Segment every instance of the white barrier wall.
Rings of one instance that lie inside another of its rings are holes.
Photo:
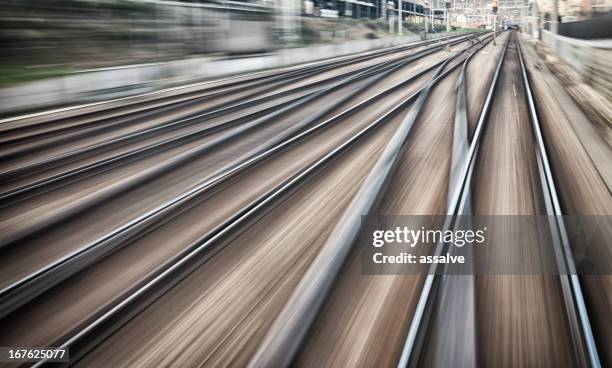
[[[600,40],[594,41],[575,39],[556,35],[546,30],[542,30],[542,40],[556,55],[560,59],[569,65],[578,72],[585,82],[589,83],[595,88],[605,93],[610,97],[612,94],[612,62],[612,40]]]
[[[314,46],[302,48],[284,49],[274,53],[254,57],[231,59],[196,58],[151,64],[134,65],[80,72],[60,77],[31,82],[12,87],[0,89],[0,113],[8,113],[45,107],[95,101],[138,94],[160,88],[196,80],[212,79],[239,73],[243,73],[304,63],[408,43],[422,40],[419,35],[402,36],[371,40],[362,40],[350,41],[340,44]],[[428,35],[432,39],[447,36],[447,32]]]

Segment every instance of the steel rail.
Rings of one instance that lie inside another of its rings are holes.
[[[281,109],[234,128],[219,136],[197,146],[191,148],[135,174],[113,183],[96,192],[81,198],[70,204],[55,209],[45,214],[28,226],[11,231],[7,231],[0,239],[0,248],[8,245],[62,221],[100,203],[168,172],[199,157],[213,149],[244,135],[276,118],[285,114],[307,102],[324,95],[328,92],[352,79],[357,79],[361,75],[356,75],[346,80],[342,81],[299,99]]]
[[[130,113],[141,113],[146,110],[155,109],[160,109],[164,107],[176,107],[177,104],[185,102],[203,102],[203,98],[216,97],[226,94],[234,93],[238,90],[248,87],[257,87],[277,81],[282,81],[287,78],[296,77],[312,74],[335,67],[339,65],[344,65],[347,61],[333,61],[327,65],[316,65],[298,70],[283,71],[278,73],[265,75],[250,79],[231,82],[216,86],[211,86],[202,90],[189,91],[181,94],[168,96],[161,96],[154,99],[143,101],[138,101],[132,104],[119,106],[73,116],[69,119],[84,118],[92,115],[107,114],[116,110],[128,110],[143,105],[147,108],[144,110],[138,110]],[[16,126],[2,131],[3,134],[30,130],[55,124],[64,118],[57,118],[30,125]],[[82,124],[69,126],[40,133],[41,134],[57,133],[61,133],[71,129],[99,123],[99,119]],[[40,134],[31,134],[33,135],[23,136],[13,140],[6,140],[0,141],[3,144],[19,143],[19,140],[26,138],[31,138]],[[154,105],[161,104],[166,100],[171,100],[164,105]],[[125,111],[119,111],[121,116],[125,115]],[[103,119],[108,119],[108,116],[104,116]],[[208,83],[214,83],[214,81]]]
[[[55,136],[75,130],[82,130],[91,126],[102,131],[107,130],[118,125],[126,124],[136,119],[143,119],[207,101],[211,99],[233,94],[240,91],[252,88],[263,87],[273,82],[277,84],[243,97],[241,99],[257,96],[294,82],[310,77],[315,74],[335,68],[350,63],[345,61],[338,65],[324,65],[309,69],[300,70],[263,77],[256,83],[249,82],[245,83],[236,82],[237,86],[229,86],[225,85],[211,88],[213,91],[195,91],[176,96],[167,96],[151,101],[143,101],[123,108],[123,110],[136,108],[142,105],[146,108],[134,111],[118,111],[118,115],[104,116],[97,120],[80,123],[76,122],[71,125],[58,127],[52,130],[36,131],[29,135],[25,135],[1,141],[0,144],[7,145],[16,145],[41,136],[45,137],[51,135]],[[58,120],[51,120],[28,126],[18,126],[3,132],[4,134],[24,130],[30,130],[51,125],[57,124]],[[107,114],[114,109],[98,111],[97,114]],[[200,112],[187,115],[183,119],[198,115]],[[73,121],[81,116],[69,118]],[[107,123],[100,129],[99,124]],[[172,100],[164,104],[163,100]],[[238,98],[229,102],[237,102]]]
[[[437,335],[433,341],[429,341],[429,345],[436,349],[444,349],[451,344],[456,353],[452,361],[461,361],[464,368],[476,366],[477,357],[475,304],[474,281],[473,276],[459,278],[443,274],[435,289],[436,294],[435,303],[436,309],[431,308],[423,319],[428,322],[436,315],[442,323],[451,323],[450,328],[447,332],[441,335]],[[454,193],[453,189],[460,185],[463,165],[468,155],[470,147],[470,127],[467,108],[467,84],[466,80],[467,68],[474,54],[470,54],[463,63],[456,87],[456,98],[451,162],[449,177],[447,203],[452,203]],[[462,198],[467,199],[460,204],[457,215],[471,214],[470,192]],[[426,336],[419,336],[418,343],[419,352],[425,345]],[[451,364],[445,357],[440,357],[441,361],[435,360],[437,364]],[[469,247],[464,256],[469,257],[472,253]],[[472,185],[468,182],[463,185],[469,189]],[[452,255],[454,248],[451,246],[448,253]],[[426,331],[430,328],[422,326],[421,331]],[[482,47],[486,47],[492,40],[488,40]],[[452,305],[447,303],[452,300]]]
[[[249,363],[247,367],[282,367],[289,366],[319,310],[337,275],[361,229],[361,216],[371,212],[379,202],[383,192],[398,165],[399,159],[416,119],[418,118],[432,88],[462,63],[458,63],[444,70],[453,57],[448,59],[438,70],[433,78],[423,89],[375,164],[321,249],[294,290],[291,296],[267,332],[262,343]],[[454,57],[461,55],[468,50],[464,50]]]
[[[332,124],[336,123],[405,85],[410,83],[446,61],[443,60],[428,67],[409,78],[386,89],[375,95],[304,131],[302,130],[321,116],[347,101],[405,64],[400,64],[375,77],[361,88],[346,96],[335,104],[324,110],[296,124],[274,141],[251,154],[244,161],[238,160],[238,164],[230,164],[220,169],[181,195],[162,204],[142,215],[125,223],[108,234],[83,246],[71,253],[55,261],[12,284],[0,291],[0,317],[10,313],[36,296],[87,266],[95,262],[104,256],[118,249],[125,240],[152,227],[159,218],[167,219],[179,207],[186,201],[218,184],[270,156],[276,152]],[[403,62],[409,63],[410,59]],[[301,133],[293,138],[296,133]]]
[[[175,86],[132,96],[123,97],[114,99],[46,110],[9,117],[0,119],[0,125],[26,119],[81,109],[96,106],[101,106],[116,102],[133,100],[148,96],[154,96],[168,92],[172,92],[195,87],[204,86],[200,91],[204,91],[208,88],[218,88],[215,86],[206,86],[211,84],[228,81],[225,86],[246,82],[235,80],[246,77],[253,77],[250,81],[267,77],[276,71],[268,69],[241,75],[225,77],[218,79],[192,83],[185,85]],[[346,59],[355,57],[355,54],[351,54],[327,59],[314,61],[303,64],[285,67],[281,67],[279,72],[290,72],[299,69],[318,65],[333,61],[341,61]],[[463,36],[461,35],[454,35],[446,37],[410,43],[406,46],[414,45],[414,47],[444,39]],[[367,51],[359,54],[369,55],[388,50],[403,47],[403,45],[396,45],[380,50]],[[100,111],[80,113],[79,116],[85,116],[99,113]],[[120,108],[129,106],[129,102],[124,105],[107,109]],[[157,99],[163,99],[163,96]]]
[[[240,109],[258,105],[302,90],[306,88],[324,84],[357,72],[351,71],[323,80],[314,82],[308,85],[265,96],[266,93],[277,90],[279,88],[313,76],[322,71],[334,69],[336,66],[327,66],[314,71],[297,71],[298,76],[290,77],[273,77],[281,81],[269,86],[269,81],[260,82],[265,88],[218,105],[214,105],[201,111],[189,114],[177,120],[168,121],[143,130],[141,135],[145,137],[153,132],[161,132],[181,127],[187,122],[196,123],[201,119],[220,116]],[[122,116],[117,119],[110,119],[104,118],[100,121],[94,121],[57,129],[51,134],[52,138],[38,144],[26,146],[0,155],[0,159],[4,160],[14,158],[76,139],[86,137],[90,134],[95,133],[99,134],[131,123],[135,120],[162,114],[170,110],[203,102],[210,98],[214,98],[224,95],[232,95],[236,90],[240,90],[248,87],[239,86],[234,89],[196,98],[184,97],[179,106],[151,107],[151,111],[147,114],[139,116]],[[28,136],[5,141],[1,144],[17,146],[28,141],[33,136]],[[24,166],[24,170],[31,166],[39,166],[54,158],[49,158]],[[83,151],[88,151],[88,146],[72,152],[77,155]],[[44,131],[36,135],[45,137],[50,136],[49,132]],[[130,139],[134,136],[138,136],[138,132],[130,134]],[[11,175],[10,173],[1,172],[0,176]],[[93,149],[97,149],[99,145],[94,145]],[[115,138],[110,141],[114,141],[120,138]]]
[[[455,224],[457,216],[463,212],[467,205],[467,201],[471,194],[471,182],[485,127],[490,108],[508,46],[507,41],[500,56],[483,105],[479,117],[475,131],[465,158],[458,163],[458,175],[449,191],[451,194],[445,222],[442,229],[451,229]],[[437,264],[432,264],[429,269],[410,325],[398,364],[398,368],[404,368],[410,365],[417,366],[420,355],[420,350],[429,319],[438,284],[435,282],[438,266]],[[444,243],[440,242],[435,247],[434,254],[439,257],[444,247]]]
[[[11,178],[39,169],[57,161],[63,160],[81,155],[92,154],[97,150],[122,144],[129,144],[141,139],[145,139],[160,134],[171,132],[177,129],[183,128],[202,123],[206,119],[214,118],[274,100],[299,91],[296,89],[261,97],[257,97],[236,103],[229,103],[211,107],[197,113],[178,119],[168,121],[121,136],[115,137],[69,151],[28,163],[22,166],[0,171],[0,178]],[[77,136],[63,136],[56,140],[47,142],[33,147],[26,147],[1,155],[0,159],[7,159],[14,158],[75,139],[86,137],[91,133],[102,133],[124,123],[120,121],[108,126],[98,127],[94,126],[85,131],[79,131]],[[350,74],[346,73],[323,81],[319,81],[307,87],[313,87],[318,84],[322,85]],[[298,96],[287,102],[295,101],[304,96]],[[156,110],[155,114],[161,112]]]
[[[128,123],[136,119],[150,118],[156,115],[203,102],[249,88],[257,88],[284,78],[296,78],[303,77],[304,72],[299,73],[294,72],[290,74],[275,75],[264,78],[259,83],[248,82],[235,86],[226,86],[210,87],[210,90],[188,92],[178,95],[160,97],[154,100],[140,101],[126,106],[116,107],[64,118],[52,119],[33,124],[13,127],[2,131],[3,135],[10,134],[22,134],[0,141],[1,145],[16,145],[26,143],[30,140],[48,136],[55,136],[106,123],[112,126]],[[97,115],[104,115],[92,120],[87,120],[88,118],[95,118]]]
[[[562,259],[558,266],[561,273],[565,270],[570,270],[568,275],[559,274],[573,341],[579,346],[585,346],[591,367],[601,367],[584,300],[582,295],[578,278],[576,274],[568,239],[563,222],[561,210],[556,192],[554,181],[546,153],[544,142],[536,112],[535,106],[521,52],[517,41],[517,47],[528,104],[537,147],[536,153],[539,173],[548,214],[554,216],[551,226],[553,242],[559,248],[555,250],[558,263],[560,254]],[[420,351],[423,341],[425,332],[438,285],[436,275],[437,265],[432,265],[428,273],[406,341],[398,366],[402,368],[409,366],[416,367],[419,363]],[[455,224],[456,216],[467,213],[468,202],[471,195],[471,183],[473,176],[476,159],[488,110],[494,93],[494,86],[506,51],[504,48],[504,53],[500,59],[496,73],[480,117],[477,129],[464,168],[465,174],[463,184],[454,191],[456,200],[450,203],[455,204],[456,212],[448,211],[452,217],[445,225],[445,229],[449,229]],[[434,254],[440,255],[444,244],[438,243]],[[579,315],[580,327],[575,325],[575,307]],[[577,357],[581,356],[581,351],[577,351]]]
[[[563,213],[558,196],[556,186],[536,109],[532,92],[520,45],[517,39],[517,47],[522,74],[536,146],[536,153],[538,166],[547,213],[551,222],[551,229],[553,233],[555,250],[557,258],[560,275],[566,310],[573,335],[573,339],[576,344],[584,346],[591,367],[600,368],[601,364],[581,287],[563,217]],[[578,320],[574,319],[577,313]]]
[[[304,183],[312,179],[325,167],[376,129],[387,123],[400,112],[402,108],[416,99],[426,87],[423,87],[397,104],[391,109],[330,152],[323,154],[320,158],[242,208],[229,218],[195,241],[152,276],[137,287],[121,301],[103,312],[96,318],[71,336],[56,344],[61,347],[73,347],[78,344],[84,345],[84,349],[91,349],[95,344],[109,336],[119,327],[160,297],[168,290],[179,282],[209,259],[208,254],[219,251],[221,247],[226,245],[223,240],[236,235],[240,227],[251,221],[282,202],[288,196]],[[312,133],[325,123],[321,123],[317,126],[305,131],[283,143],[283,146],[287,146]],[[147,297],[152,292],[157,293],[151,298],[147,298],[146,305],[136,305],[139,299]],[[78,357],[87,351],[79,351],[74,354]],[[44,360],[37,363],[35,367],[40,366],[46,362]],[[85,343],[85,339],[92,339],[93,343]],[[283,148],[278,146],[275,151]]]
[[[128,114],[138,116],[132,116],[128,119],[123,118],[117,123],[123,123],[135,118],[145,118],[166,111],[192,105],[213,98],[234,93],[240,89],[249,88],[256,88],[277,81],[283,82],[283,85],[301,79],[306,78],[320,72],[400,52],[434,43],[434,41],[425,41],[421,43],[416,43],[385,49],[375,53],[360,55],[356,57],[347,57],[340,60],[332,60],[327,63],[319,63],[301,68],[263,76],[244,81],[236,81],[217,86],[213,86],[203,90],[192,91],[177,95],[165,96],[150,100],[137,102],[133,104],[125,106],[112,107],[106,110],[97,111],[71,117],[70,120],[103,114],[107,114],[116,110],[123,115],[122,111],[144,106],[145,109],[129,112]],[[43,135],[56,135],[67,131],[80,129],[87,126],[101,124],[99,122],[118,117],[114,116],[105,116],[100,119],[80,124],[71,125],[15,138],[1,141],[0,144],[18,144],[24,141]],[[4,134],[45,127],[52,126],[64,118],[59,118],[35,124],[15,127],[1,131]],[[444,39],[465,37],[465,35],[448,37]],[[259,90],[255,95],[263,93]]]
[[[371,66],[363,67],[354,71],[348,71],[326,79],[313,82],[305,86],[298,87],[285,91],[261,97],[261,91],[246,97],[242,97],[218,106],[214,106],[192,115],[160,124],[119,137],[114,138],[33,162],[16,168],[0,171],[0,178],[14,178],[26,173],[30,174],[35,170],[39,170],[57,161],[72,158],[79,155],[92,154],[97,150],[120,144],[127,144],[138,139],[143,139],[160,134],[199,123],[208,118],[213,118],[271,101],[302,90],[308,88],[326,84],[338,79],[344,78],[374,68],[392,64],[400,60],[393,59]],[[58,137],[59,142],[52,140],[34,147],[26,147],[0,156],[3,159],[17,157],[23,154],[42,149],[59,143],[77,138],[73,136]],[[123,123],[122,120],[102,127],[94,126],[90,128],[99,133],[103,132]],[[474,38],[478,35],[469,35],[448,42],[454,44],[463,42],[460,40]],[[420,51],[409,57],[420,54],[432,49],[443,47],[440,45]],[[86,136],[91,131],[79,131],[77,136]],[[284,82],[288,84],[295,83],[294,79]],[[271,91],[279,87],[273,86]],[[359,63],[359,60],[352,63]],[[311,77],[308,74],[305,78]],[[245,98],[252,98],[244,101]]]
[[[260,114],[291,103],[293,101],[288,101],[282,104],[274,106],[208,128],[183,134],[128,151],[124,153],[113,155],[105,159],[66,171],[23,185],[0,194],[0,207],[4,207],[18,196],[22,198],[28,193],[47,185],[71,178],[102,167],[131,159],[138,155],[151,155],[156,150],[164,150],[172,148],[179,144],[183,144],[216,132],[226,127],[230,128]],[[70,158],[108,146],[127,141],[154,133],[161,129],[165,131],[168,127],[172,130],[199,123],[199,121],[189,122],[190,119],[183,119],[161,127],[156,127],[124,136],[53,157],[34,163],[0,173],[0,177],[13,178],[25,172],[31,173],[38,168],[45,168],[57,161]],[[417,53],[404,60],[395,60],[387,64],[378,64],[363,71],[365,74],[382,71],[415,61],[419,57],[423,57],[439,50],[443,46],[437,46]],[[454,40],[451,44],[466,42],[461,40]],[[200,116],[198,120],[204,118]]]
[[[315,93],[315,91],[254,112],[249,113],[221,123],[205,127],[195,131],[181,134],[155,142],[97,161],[19,186],[10,190],[0,193],[0,207],[4,207],[6,201],[18,195],[24,194],[42,186],[50,184],[60,180],[69,178],[77,174],[81,174],[101,165],[127,158],[153,150],[158,149],[166,150],[175,147],[179,143],[186,143],[225,130],[235,127],[243,123],[274,112],[274,111],[287,106]],[[102,153],[107,152],[114,147],[119,148],[129,144],[137,143],[141,140],[154,137],[159,134],[168,133],[178,129],[185,128],[195,125],[205,123],[200,120],[206,117],[197,117],[197,121],[192,118],[183,119],[159,126],[121,136],[105,141],[30,163],[25,165],[0,172],[0,179],[13,179],[56,167],[61,166],[63,161],[70,160],[86,159],[103,149]]]

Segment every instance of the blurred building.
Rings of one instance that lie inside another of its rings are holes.
[[[558,11],[559,17],[568,17],[568,21],[582,20],[590,18],[594,16],[612,11],[612,0],[557,0]],[[551,13],[553,1],[551,0],[540,0],[537,2],[542,13]]]
[[[163,61],[214,52],[255,52],[269,50],[272,46],[272,32],[275,12],[273,3],[266,1],[179,1],[153,0],[137,1],[35,0],[0,0],[0,38],[3,44],[0,64],[36,64],[52,67],[69,65],[73,69],[92,68],[109,65]]]

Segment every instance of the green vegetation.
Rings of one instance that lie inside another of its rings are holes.
[[[67,69],[48,67],[26,67],[14,65],[0,65],[0,87],[6,87],[20,83],[38,80],[47,78],[56,77],[68,74],[73,71]]]

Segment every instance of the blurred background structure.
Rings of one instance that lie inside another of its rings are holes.
[[[13,88],[27,82],[92,72],[100,76],[100,70],[129,68],[111,80],[130,78],[130,83],[102,82],[100,93],[82,93],[76,99],[89,99],[135,93],[160,86],[159,80],[185,81],[227,74],[222,67],[218,73],[193,72],[193,65],[212,58],[243,58],[274,53],[291,48],[303,48],[315,45],[338,45],[353,41],[379,40],[404,35],[426,38],[426,34],[474,29],[519,28],[553,48],[564,41],[553,42],[549,33],[541,34],[540,29],[578,40],[607,40],[612,39],[612,0],[436,0],[426,1],[388,0],[260,0],[242,1],[208,0],[174,1],[156,0],[0,0],[0,36],[2,44],[0,60],[0,94],[7,102],[0,108],[4,113],[9,108],[20,110],[52,104],[63,104],[62,98],[57,101],[50,97],[28,106],[16,106],[13,102],[26,92]],[[581,61],[568,60],[581,74],[590,73]],[[365,43],[356,46],[356,51],[383,46],[383,43]],[[160,70],[152,65],[192,59],[192,63],[175,63]],[[62,83],[73,86],[82,84],[82,78]],[[316,51],[319,59],[338,55]],[[566,47],[560,49],[562,59],[574,58],[567,55]],[[34,91],[45,91],[56,87],[35,86]],[[66,96],[65,92],[54,91],[55,96]],[[583,44],[579,49],[592,48],[592,44]],[[74,100],[75,96],[69,93],[64,99]],[[254,65],[241,71],[260,68]],[[599,48],[610,44],[600,41]]]
[[[97,367],[438,367],[545,368],[612,367],[612,137],[611,0],[579,3],[568,0],[266,0],[259,1],[75,0],[0,0],[0,224],[0,347],[70,347],[70,366]],[[413,249],[413,255],[443,257],[417,264],[430,270],[400,270],[401,262],[390,260],[389,274],[367,253],[370,236],[362,215],[419,216],[414,229],[429,238],[429,229],[459,229],[467,240],[461,216],[533,217],[541,220],[486,233],[490,246],[465,247],[445,238]],[[442,265],[459,255],[473,258],[458,274]],[[364,229],[367,249],[356,243]]]

